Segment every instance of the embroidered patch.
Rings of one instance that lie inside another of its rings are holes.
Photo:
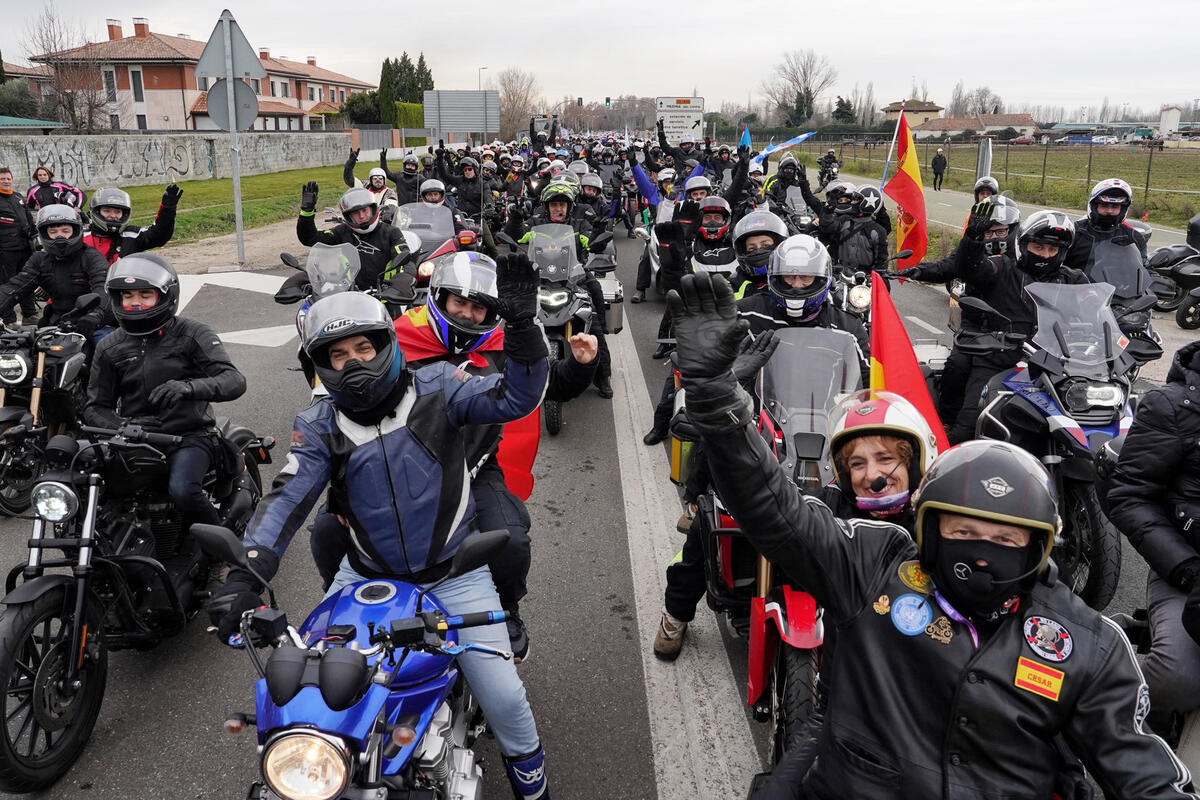
[[[909,560],[901,563],[898,569],[898,577],[905,585],[914,590],[927,594],[933,589],[931,580],[921,567],[917,560]]]
[[[944,644],[949,644],[954,634],[949,620],[946,616],[941,616],[933,622],[926,626],[924,633],[935,641]]]
[[[452,378],[460,382],[465,383],[469,380],[470,376],[468,373],[461,368],[456,368],[451,375]]]
[[[925,598],[914,594],[904,594],[897,598],[892,604],[890,612],[893,625],[902,633],[908,636],[914,636],[924,632],[927,625],[931,622],[933,612]]]
[[[1049,661],[1058,662],[1065,661],[1073,651],[1073,639],[1070,633],[1061,623],[1045,617],[1031,616],[1024,622],[1024,632],[1027,643],[1036,655]]]
[[[1019,688],[1057,702],[1061,693],[1065,673],[1033,661],[1024,657],[1019,657],[1013,684]]]
[[[293,429],[291,442],[293,447],[302,447],[305,443],[303,431]]]
[[[1001,477],[996,476],[991,478],[979,481],[984,488],[993,498],[999,498],[1007,495],[1015,490]]]
[[[890,601],[888,595],[881,595],[873,605],[873,607],[876,613],[882,615],[889,613],[890,609]]]

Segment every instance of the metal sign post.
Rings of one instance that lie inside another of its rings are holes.
[[[240,178],[240,155],[237,126],[232,122],[236,119],[235,98],[235,91],[227,91],[227,108],[230,121],[230,131],[231,141],[230,146],[234,204],[235,208],[235,224],[237,247],[237,261],[239,266],[245,264],[244,232]],[[232,49],[230,27],[232,17],[227,10],[222,15],[221,19],[225,52],[225,76],[232,86],[234,79]]]

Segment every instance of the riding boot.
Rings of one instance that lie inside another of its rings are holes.
[[[551,796],[545,774],[544,761],[544,748],[540,746],[531,754],[514,757],[505,756],[503,759],[506,772],[513,790],[513,800],[550,800]]]

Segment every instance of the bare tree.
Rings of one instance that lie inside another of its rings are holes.
[[[1107,122],[1110,119],[1112,112],[1109,102],[1109,98],[1105,96],[1096,116],[1097,121],[1101,123]]]
[[[774,108],[785,110],[795,109],[802,104],[807,108],[809,117],[815,116],[820,98],[835,83],[837,71],[827,57],[818,54],[812,50],[794,50],[784,54],[784,60],[775,66],[771,75],[762,84],[762,90]]]
[[[81,26],[58,12],[53,3],[49,0],[38,16],[28,23],[25,40],[26,53],[30,61],[45,63],[52,68],[52,77],[43,102],[43,113],[52,114],[70,125],[72,130],[92,133],[107,126],[109,98],[104,86],[100,60],[89,54],[89,39]]]
[[[501,137],[518,137],[527,130],[528,119],[534,112],[540,100],[536,78],[532,73],[527,72],[516,66],[509,66],[497,74],[496,82],[499,94]]]
[[[929,92],[927,80],[922,79],[921,86],[920,99],[927,102],[929,99]]]
[[[984,86],[972,90],[967,96],[966,116],[973,116],[989,114],[999,114],[1004,112],[1003,100],[988,87]]]
[[[945,109],[946,117],[957,119],[962,118],[968,115],[968,94],[961,79],[955,86],[950,99]]]
[[[862,100],[860,105],[856,106],[859,110],[861,117],[861,124],[865,127],[869,128],[875,126],[875,118],[877,111],[873,82],[868,82],[863,94]]]

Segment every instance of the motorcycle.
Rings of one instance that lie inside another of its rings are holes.
[[[30,507],[30,489],[44,469],[44,445],[49,436],[73,430],[85,404],[88,370],[86,347],[89,337],[72,329],[72,321],[96,308],[102,302],[96,294],[88,294],[79,298],[74,308],[63,314],[54,326],[0,332],[0,431],[0,513],[13,516],[23,513]]]
[[[416,293],[415,304],[421,304],[428,293],[428,283],[433,271],[432,260],[444,254],[464,250],[474,250],[478,245],[479,233],[472,225],[456,233],[455,216],[453,210],[442,204],[416,202],[399,206],[393,223],[407,235],[413,234],[420,242],[414,250],[410,240],[410,251],[414,253],[414,260],[418,265],[415,289]]]
[[[748,639],[749,659],[747,701],[756,719],[770,724],[769,745],[772,763],[777,763],[803,729],[816,701],[816,681],[824,632],[821,613],[811,595],[788,581],[748,543],[715,491],[710,489],[698,498],[695,523],[704,543],[707,603],[735,635]],[[834,479],[825,432],[828,414],[840,395],[859,389],[860,369],[855,338],[846,332],[819,328],[782,328],[774,333],[781,344],[758,378],[758,393],[762,400],[758,430],[792,480],[805,494],[814,494]],[[685,389],[676,392],[676,410],[671,423],[672,481],[685,485],[692,469],[692,449],[698,437],[687,420]]]
[[[634,235],[646,242],[646,246],[650,261],[651,271],[651,283],[658,292],[665,296],[666,292],[663,286],[660,257],[660,247],[655,227],[660,224],[672,221],[675,210],[675,202],[667,200],[658,203],[655,224],[650,226],[637,228]]]
[[[1127,352],[1137,360],[1139,366],[1161,358],[1163,352],[1160,336],[1153,330],[1151,308],[1170,292],[1170,281],[1154,275],[1143,266],[1140,254],[1135,247],[1127,246],[1113,246],[1109,241],[1100,241],[1093,249],[1094,260],[1087,272],[1092,281],[1110,284],[1114,289],[1111,305],[1121,330],[1130,340]]]
[[[1149,259],[1149,269],[1158,276],[1172,282],[1173,292],[1170,301],[1157,303],[1155,308],[1164,311],[1176,311],[1176,323],[1184,330],[1200,329],[1200,213],[1189,221],[1186,237],[1187,244],[1171,245],[1154,250]]]
[[[62,777],[79,757],[95,726],[106,684],[109,652],[124,649],[148,650],[182,632],[207,598],[206,585],[210,566],[185,531],[167,492],[168,459],[165,451],[182,443],[181,437],[144,431],[139,425],[113,430],[81,426],[82,438],[54,435],[45,446],[46,470],[31,491],[34,518],[27,561],[9,571],[0,624],[0,676],[5,724],[0,732],[0,790],[26,793],[46,788]],[[269,463],[274,440],[218,419],[225,458],[205,476],[204,486],[228,527],[243,530],[262,495],[259,465]],[[62,551],[62,558],[48,557],[51,550]]]
[[[802,191],[799,186],[788,186],[784,208],[770,209],[784,220],[790,235],[804,234],[809,235],[814,235],[817,227],[817,220],[804,198]]]
[[[1128,430],[1134,418],[1130,395],[1137,360],[1129,351],[1130,339],[1122,333],[1110,305],[1114,287],[1104,283],[1069,285],[1034,283],[1025,288],[1036,305],[1037,329],[1030,339],[1010,331],[978,335],[980,353],[996,352],[996,341],[990,348],[984,339],[1000,336],[999,347],[1005,349],[1019,341],[1026,360],[994,377],[986,387],[975,436],[1011,442],[1042,459],[1055,484],[1063,517],[1063,528],[1055,542],[1054,557],[1063,579],[1085,602],[1100,611],[1110,603],[1119,581],[1121,564],[1121,535],[1104,513],[1097,492],[1097,460],[1104,444]],[[962,297],[961,304],[1006,322],[1005,318],[978,298]]]
[[[252,800],[282,800],[286,798],[451,798],[473,800],[482,797],[484,763],[471,747],[487,730],[487,722],[454,660],[462,652],[479,651],[510,660],[512,654],[475,644],[458,644],[456,630],[505,622],[507,614],[500,610],[451,616],[437,599],[435,591],[444,581],[483,566],[505,545],[507,530],[470,535],[457,549],[446,577],[426,588],[396,580],[365,580],[325,598],[298,628],[292,627],[267,583],[269,607],[247,612],[240,621],[241,639],[259,677],[255,687],[255,713],[233,713],[224,725],[231,734],[255,727],[262,780],[253,782],[246,796]],[[196,537],[209,556],[252,570],[239,537],[219,526],[193,526]],[[255,646],[270,646],[273,650],[264,663]]]
[[[820,192],[828,185],[838,180],[840,166],[836,163],[826,166],[821,166],[818,172],[818,180],[819,184],[816,191]]]
[[[870,309],[871,305],[871,283],[873,272],[869,270],[856,269],[835,263],[832,270],[833,276],[830,294],[830,299],[836,307],[859,318],[865,328],[869,333],[871,321]],[[887,259],[893,261],[910,257],[912,250],[902,250]],[[887,280],[882,276],[877,277],[881,280]]]

